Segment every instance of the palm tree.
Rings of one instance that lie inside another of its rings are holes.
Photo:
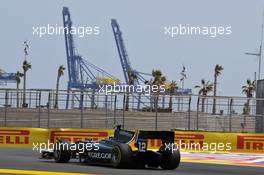
[[[165,75],[164,77],[161,71],[159,70],[152,70],[152,75],[154,79],[152,81],[153,86],[154,85],[159,85],[157,86],[164,84],[166,80],[166,79]]]
[[[221,74],[222,70],[225,69],[221,66],[222,65],[216,64],[214,71],[214,97],[216,97],[217,91],[217,79]],[[215,114],[216,112],[216,98],[213,99],[213,104],[212,113]]]
[[[206,82],[203,78],[201,81],[201,85],[196,85],[195,88],[200,88],[198,93],[203,96],[202,101],[202,112],[204,112],[204,110],[205,98],[203,97],[207,96],[207,94],[211,92],[212,90],[213,92],[213,83],[212,83],[209,81]]]
[[[129,80],[128,84],[129,86],[134,85],[135,81],[137,78],[137,76],[134,71],[128,71],[128,80],[129,78],[128,82]],[[127,91],[126,99],[126,103],[125,110],[128,111],[129,109],[129,92]],[[130,88],[131,87],[128,87],[128,91]]]
[[[154,94],[156,94],[155,102],[155,106],[156,110],[158,106],[158,101],[160,90],[161,85],[164,85],[166,81],[166,77],[164,76],[163,75],[161,71],[159,70],[152,70],[152,73],[153,79],[150,80],[150,84],[153,86],[154,85],[156,85],[158,88],[157,92],[154,92]]]
[[[155,130],[159,129],[158,128],[157,124],[158,122],[157,123],[158,117],[158,106],[159,96],[162,84],[163,85],[165,85],[166,79],[165,75],[164,77],[161,71],[159,70],[152,70],[152,73],[153,79],[151,79],[149,83],[152,87],[150,91],[150,93],[153,93],[152,90],[153,92],[153,87],[154,85],[157,86],[157,91],[155,92],[154,93],[156,96],[154,97],[155,101],[154,99],[155,109]],[[151,111],[153,111],[153,107],[151,102]],[[152,96],[150,99],[152,100]]]
[[[57,110],[58,106],[58,97],[59,83],[60,77],[64,75],[64,71],[65,69],[64,65],[60,65],[58,69],[57,77],[56,86],[56,92],[54,108],[56,108]]]
[[[17,101],[17,108],[19,108],[19,85],[21,82],[21,77],[25,76],[24,75],[24,74],[19,72],[18,70],[16,74],[15,73],[16,84],[17,98],[16,103]]]
[[[23,76],[24,74],[23,83],[23,103],[22,105],[23,107],[27,107],[26,100],[26,74],[28,70],[32,68],[31,62],[30,64],[27,60],[24,60],[23,63],[23,72],[24,70]]]
[[[253,94],[256,88],[256,84],[255,81],[250,81],[252,80],[248,79],[247,78],[246,85],[242,86],[242,93],[244,93],[248,99],[247,98],[247,102],[244,105],[243,113],[245,114],[249,114],[250,112],[250,98],[254,97],[253,96]]]
[[[170,85],[169,83],[169,88],[168,89],[170,94],[169,103],[169,110],[172,111],[172,96],[175,92],[175,91],[178,87],[177,88],[177,83],[175,81],[171,81]]]

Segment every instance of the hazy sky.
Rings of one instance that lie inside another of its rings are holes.
[[[66,58],[63,35],[59,36],[46,36],[41,38],[32,35],[32,26],[58,25],[62,25],[62,6],[69,7],[74,25],[87,26],[100,26],[100,35],[81,38],[75,38],[78,53],[91,62],[119,78],[124,79],[111,27],[111,18],[116,18],[121,28],[130,60],[134,68],[140,71],[149,72],[154,68],[162,70],[169,80],[179,80],[182,63],[188,68],[188,78],[186,82],[186,87],[191,88],[200,83],[201,78],[212,81],[214,64],[223,64],[224,70],[219,82],[219,90],[217,94],[241,96],[241,87],[247,78],[253,79],[258,67],[257,58],[245,55],[244,51],[257,52],[260,44],[260,31],[264,1],[258,0],[220,0],[187,0],[183,1],[177,0],[101,0],[94,1],[90,0],[57,1],[53,0],[38,1],[34,0],[24,1],[5,0],[1,2],[0,11],[1,26],[0,30],[1,44],[1,57],[0,67],[8,72],[14,72],[22,70],[21,66],[23,59],[23,41],[27,39],[31,44],[29,60],[34,68],[28,73],[28,88],[55,88],[57,68],[61,64],[66,65]],[[180,24],[194,26],[231,26],[233,34],[214,38],[206,36],[181,36],[173,38],[164,35],[164,26]],[[66,88],[67,79],[67,72],[61,82],[62,88]],[[12,83],[9,87],[16,87]],[[264,65],[262,76],[264,78]]]

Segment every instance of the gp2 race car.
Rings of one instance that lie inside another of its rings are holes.
[[[163,169],[174,169],[178,167],[180,163],[180,154],[179,149],[173,150],[172,146],[174,145],[174,132],[170,131],[147,131],[139,130],[134,132],[130,131],[124,130],[119,126],[115,129],[114,136],[96,142],[91,140],[82,141],[78,141],[74,143],[71,143],[61,140],[56,143],[53,150],[47,151],[49,150],[42,151],[41,158],[48,159],[54,158],[57,163],[67,163],[72,158],[78,158],[80,162],[83,162],[88,164],[112,166],[118,168],[136,168],[155,167],[160,167]],[[157,149],[149,148],[148,145],[148,139],[158,139],[162,141],[162,145]]]

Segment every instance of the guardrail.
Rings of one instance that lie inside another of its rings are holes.
[[[66,140],[70,142],[75,142],[79,140],[88,140],[86,139],[98,140],[106,138],[113,135],[114,131],[113,129],[94,129],[88,128],[84,129],[62,128],[47,129],[35,128],[19,128],[5,127],[0,129],[0,148],[4,147],[13,148],[31,148],[35,151],[40,151],[44,149],[52,148],[50,143],[54,143],[58,139]],[[175,131],[174,140],[175,145],[174,149],[179,148],[183,151],[212,152],[223,152],[246,153],[263,153],[264,148],[263,144],[264,140],[264,134],[233,133],[205,132],[177,131]],[[161,140],[148,140],[148,149],[161,147]]]

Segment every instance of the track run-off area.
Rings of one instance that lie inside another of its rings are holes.
[[[174,174],[187,175],[203,175],[207,174],[214,175],[235,175],[233,174],[242,175],[262,175],[264,171],[264,155],[260,154],[252,154],[208,153],[190,153],[182,152],[182,160],[179,168],[172,170],[166,170],[149,168],[143,169],[117,169],[110,167],[99,166],[82,164],[78,162],[78,160],[72,159],[69,163],[63,164],[59,163],[55,163],[52,159],[50,160],[39,159],[40,153],[28,148],[0,148],[0,175],[5,174],[13,174],[36,175],[40,174],[47,175],[87,175],[91,174],[95,175],[97,174],[104,175],[102,174],[121,175],[125,174],[132,175],[136,174],[153,175],[158,175],[163,174],[170,175]]]

